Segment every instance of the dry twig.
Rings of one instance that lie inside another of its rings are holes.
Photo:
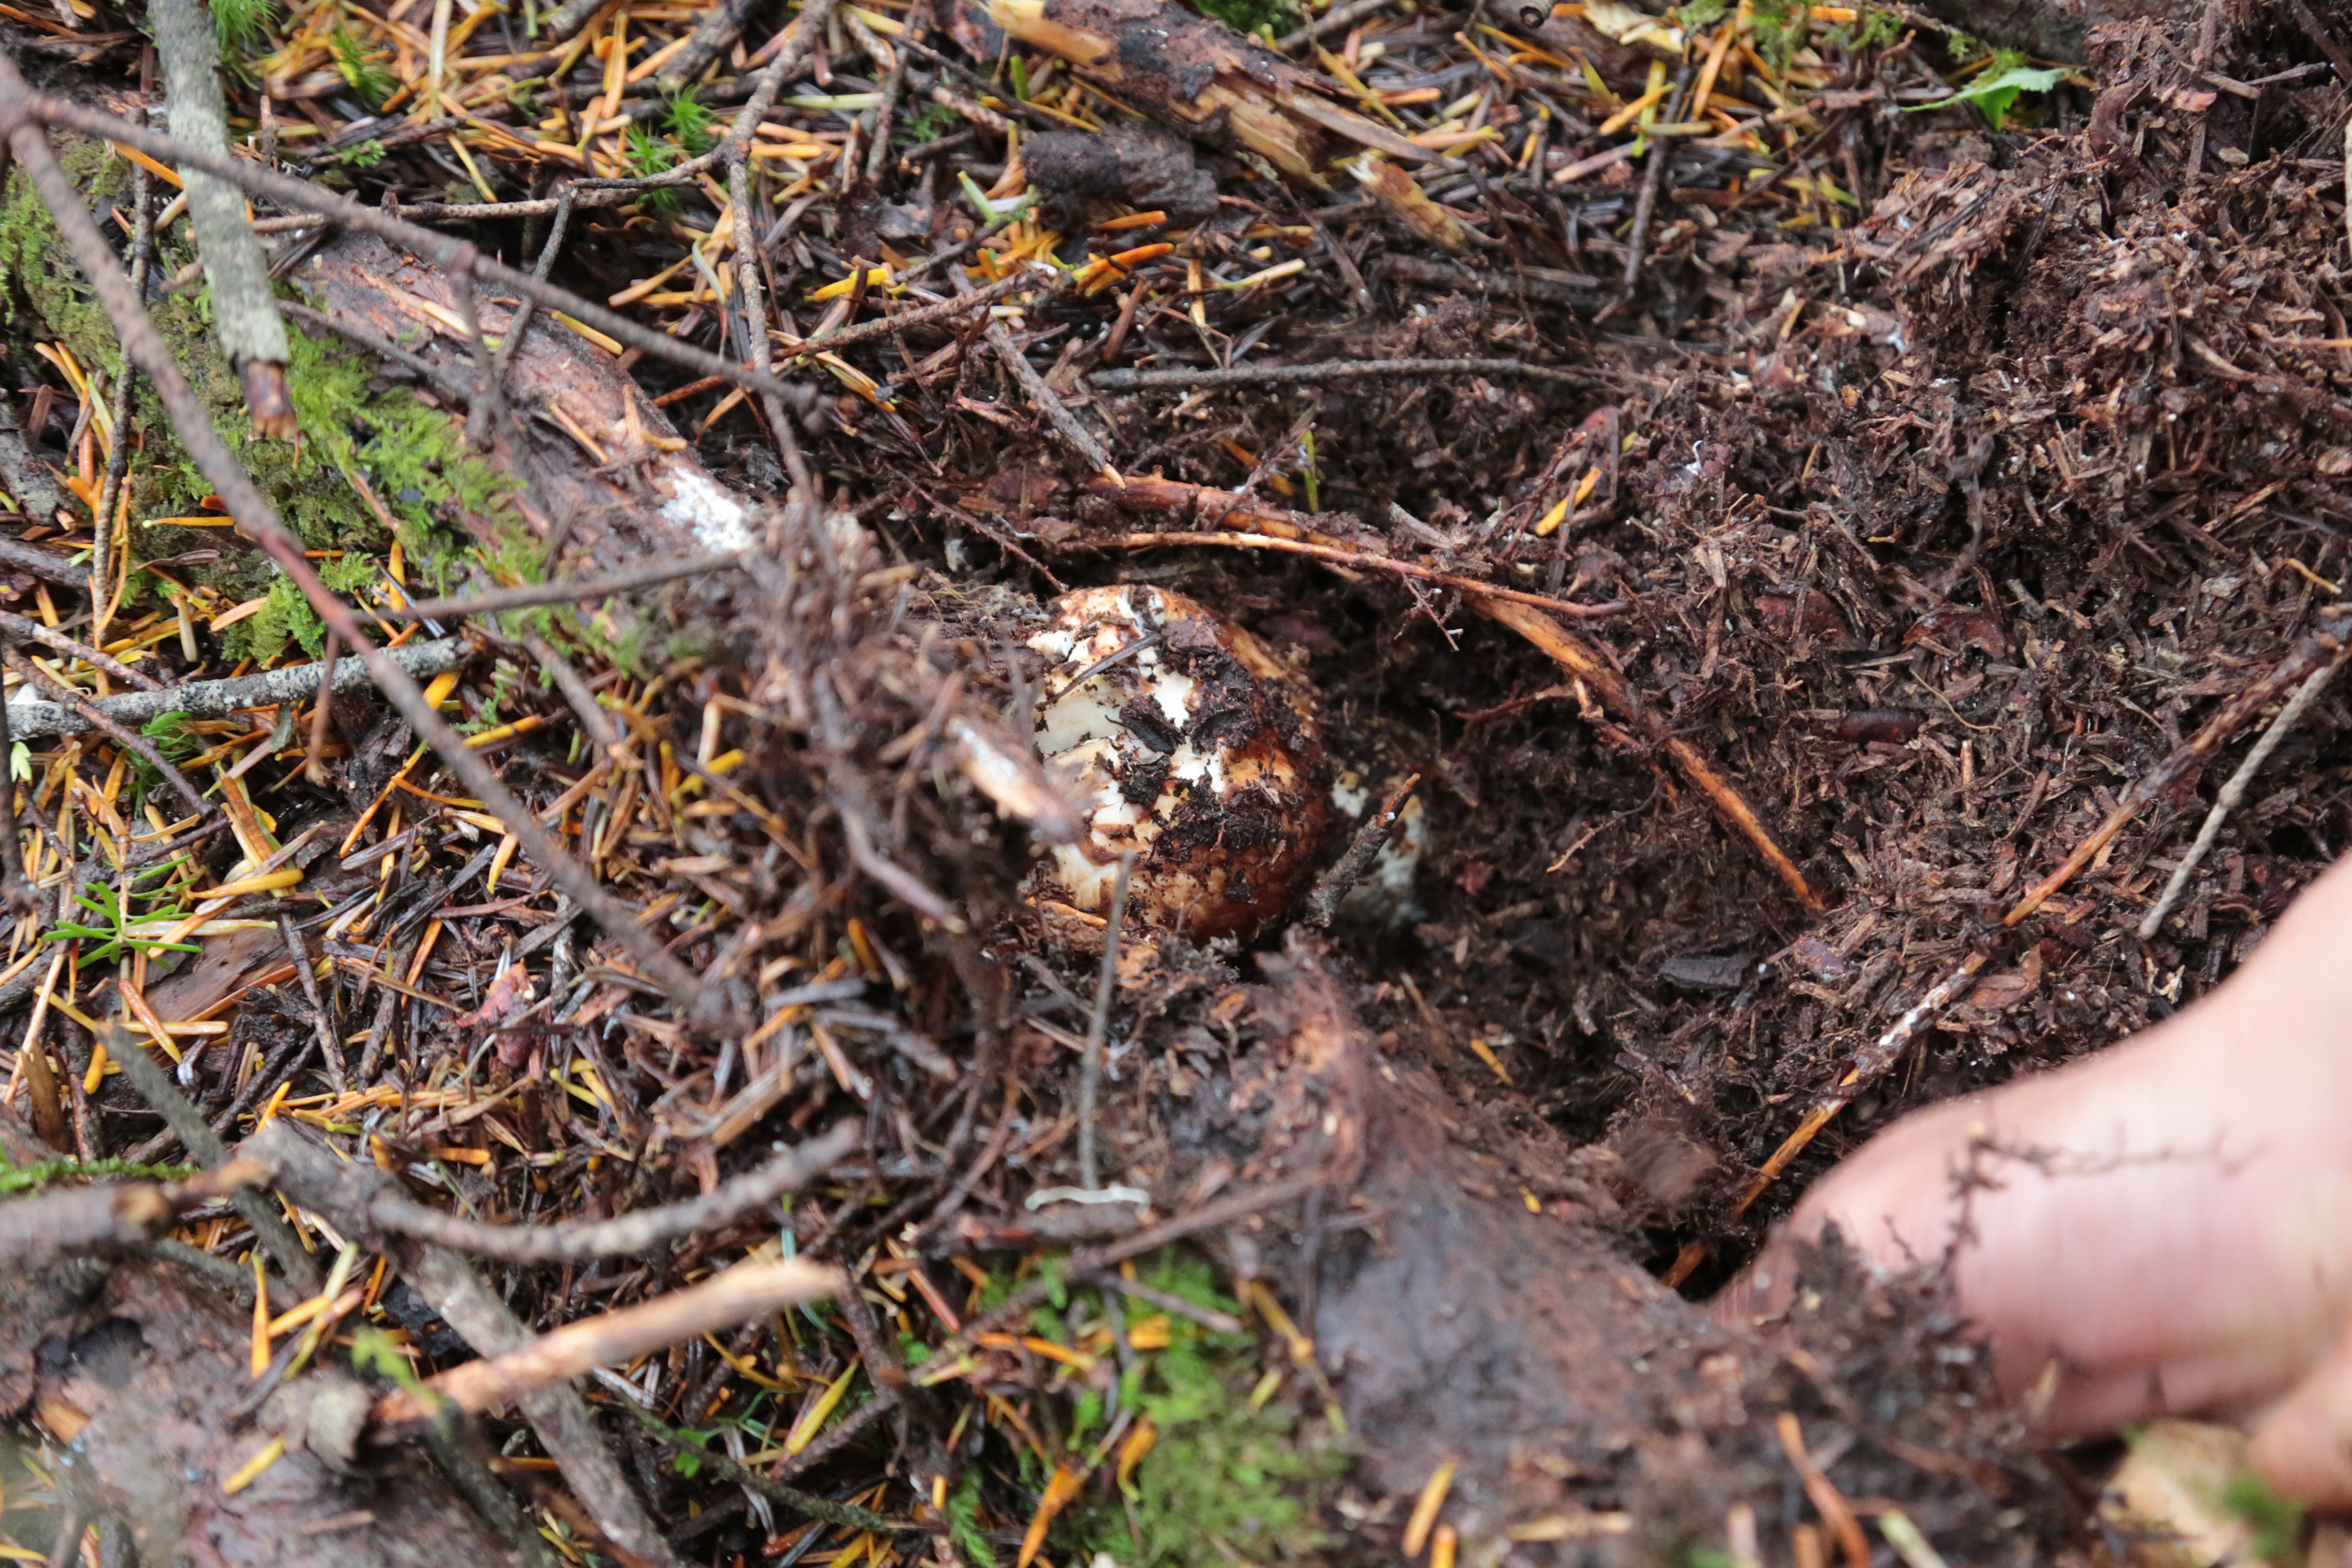
[[[323,1171],[303,1158],[298,1147],[287,1142],[298,1135],[275,1124],[264,1128],[244,1145],[253,1155],[280,1172],[279,1180],[300,1200],[323,1209],[331,1204],[383,1233],[411,1237],[459,1251],[521,1262],[563,1262],[641,1254],[686,1237],[716,1230],[760,1210],[787,1192],[797,1190],[847,1156],[859,1141],[856,1124],[847,1123],[719,1184],[701,1197],[600,1220],[569,1222],[550,1226],[491,1225],[418,1205],[394,1186],[378,1183],[364,1171]]]
[[[434,1378],[415,1392],[399,1389],[379,1399],[371,1415],[379,1426],[397,1427],[425,1421],[445,1403],[469,1412],[484,1410],[562,1380],[727,1328],[832,1294],[844,1279],[838,1270],[800,1259],[738,1265],[706,1281],[646,1303],[562,1326],[512,1352],[460,1365]]]

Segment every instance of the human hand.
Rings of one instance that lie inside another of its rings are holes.
[[[1891,1271],[1950,1257],[1959,1307],[1990,1340],[1998,1378],[2013,1396],[2033,1391],[2051,1436],[2089,1436],[2162,1415],[2221,1414],[2254,1422],[2253,1460],[2280,1491],[2323,1507],[2352,1507],[2352,860],[2309,888],[2242,969],[2208,996],[2145,1034],[2069,1067],[1911,1114],[1878,1135],[1808,1193],[1774,1242],[1716,1305],[1727,1320],[1758,1315],[1785,1305],[1792,1269],[1788,1237],[1818,1238],[1832,1223],[1876,1266]]]

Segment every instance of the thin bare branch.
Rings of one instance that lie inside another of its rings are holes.
[[[564,580],[488,590],[478,594],[418,601],[371,612],[386,620],[450,620],[539,605],[602,599],[683,578],[741,569],[740,552],[719,552],[653,563],[646,566],[597,578]]]
[[[635,1211],[607,1220],[572,1222],[547,1226],[492,1225],[453,1215],[415,1202],[368,1167],[320,1168],[303,1157],[292,1131],[272,1123],[247,1142],[245,1150],[278,1171],[278,1183],[299,1200],[323,1210],[337,1208],[386,1233],[407,1236],[460,1251],[521,1262],[559,1262],[642,1254],[678,1238],[720,1228],[761,1209],[784,1194],[804,1185],[846,1157],[859,1142],[859,1129],[853,1121],[783,1153],[692,1200]]]

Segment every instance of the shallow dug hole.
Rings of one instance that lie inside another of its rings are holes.
[[[1583,1533],[1630,1500],[1755,1498],[1776,1561],[1809,1504],[1772,1428],[1776,1408],[1796,1409],[1850,1491],[1907,1502],[1955,1561],[2105,1549],[2084,1523],[2105,1455],[2045,1464],[1992,1413],[1932,1302],[1880,1302],[1832,1267],[1813,1334],[1843,1349],[1842,1383],[1714,1342],[1630,1270],[1599,1291],[1642,1303],[1600,1330],[1575,1284],[1492,1270],[1518,1240],[1475,1238],[1482,1199],[1625,1226],[1646,1268],[1702,1297],[1724,1281],[1810,1177],[1900,1111],[2104,1047],[2211,988],[2345,839],[2346,699],[2331,691],[2285,742],[2158,936],[2134,935],[2219,784],[2191,773],[2014,932],[1996,921],[2216,707],[2278,660],[2342,579],[2352,518],[2352,354],[2313,342],[2342,335],[2344,91],[2292,22],[2220,23],[2202,58],[2232,82],[2289,78],[2222,101],[2192,130],[2153,110],[2193,83],[2194,17],[2099,32],[2088,58],[2104,96],[2060,127],[2003,133],[1887,114],[1850,143],[1868,215],[1795,263],[1699,245],[1672,279],[1675,303],[1586,338],[1610,382],[1591,395],[1377,384],[1322,396],[1324,500],[1475,548],[1488,511],[1547,463],[1599,472],[1591,500],[1534,554],[1537,581],[1634,608],[1585,627],[1675,727],[1717,756],[1832,907],[1817,921],[1673,769],[1620,729],[1589,723],[1559,666],[1446,595],[1218,552],[1055,562],[1076,581],[1153,581],[1226,608],[1297,661],[1320,692],[1333,763],[1379,785],[1417,773],[1425,843],[1409,896],[1352,908],[1331,939],[1381,1072],[1426,1076],[1427,1100],[1367,1112],[1462,1205],[1427,1226],[1331,1222],[1272,1269],[1321,1311],[1316,1341],[1377,1416],[1354,1433],[1386,1502],[1343,1507],[1369,1550],[1451,1448],[1481,1454],[1487,1520],[1568,1519],[1496,1550],[1532,1561],[1616,1548]],[[1142,1024],[1130,1132],[1220,1121],[1236,1100],[1230,1026],[1181,1000]],[[1759,1170],[1857,1056],[1977,942],[1994,951],[1985,972],[1743,1210]],[[1412,327],[1349,345],[1363,354],[1459,352],[1516,307],[1433,296]],[[1577,1397],[1529,1386],[1561,1341],[1594,1405],[1654,1412],[1648,1434],[1576,1432]],[[1168,475],[1230,488],[1239,474],[1210,442],[1171,443]],[[1254,450],[1281,439],[1304,405],[1265,395],[1233,440]],[[1112,507],[1059,493],[1036,503],[1080,519],[1070,544],[1124,524]],[[1174,394],[1121,406],[1121,421],[1183,429]],[[1691,1539],[1724,1540],[1722,1513],[1673,1510]],[[1445,1349],[1454,1315],[1507,1343]],[[1417,1186],[1385,1213],[1446,1205]]]
[[[1630,153],[1555,189],[1543,174],[1449,191],[1456,216],[1507,237],[1441,257],[1435,210],[1334,197],[1155,138],[1083,170],[1048,145],[1080,199],[1244,215],[1193,243],[1228,273],[1318,258],[1297,291],[1039,296],[1022,328],[1117,458],[1116,480],[1071,457],[993,352],[944,317],[843,352],[893,378],[898,403],[840,397],[805,438],[831,516],[777,519],[757,570],[680,590],[669,620],[549,617],[539,628],[715,771],[664,830],[627,838],[604,873],[669,922],[657,929],[777,1018],[831,1008],[823,1062],[709,1049],[665,1000],[614,982],[593,937],[541,946],[514,911],[548,886],[488,876],[411,975],[464,1000],[394,1040],[396,1068],[466,1096],[518,1095],[545,1060],[574,1073],[430,1195],[542,1221],[706,1191],[772,1139],[782,1144],[847,1119],[866,1151],[837,1180],[647,1259],[505,1271],[498,1288],[538,1330],[656,1295],[688,1271],[768,1246],[871,1269],[876,1289],[646,1362],[678,1426],[629,1424],[609,1384],[586,1390],[630,1486],[696,1561],[1221,1568],[1330,1562],[1504,1564],[2119,1562],[2130,1525],[2094,1522],[2116,1445],[2046,1453],[1993,1381],[1935,1277],[1871,1283],[1834,1249],[1803,1258],[1795,1307],[1761,1332],[1714,1323],[1705,1307],[1811,1179],[1901,1112],[2108,1046],[2210,990],[2350,836],[2347,694],[2331,689],[2286,736],[2168,920],[2136,934],[2264,714],[2144,804],[2122,831],[2013,927],[2001,922],[2230,700],[2307,638],[2352,569],[2352,340],[2343,304],[2351,28],[2202,5],[2037,10],[2002,19],[2080,67],[2026,121],[1926,108],[1979,56],[1974,41],[1865,7],[1773,162]],[[537,560],[524,481],[556,487],[574,554],[613,564],[662,542],[659,509],[613,472],[663,464],[751,501],[782,493],[781,461],[749,410],[653,363],[531,338],[509,386],[519,404],[572,389],[610,402],[616,441],[638,439],[635,375],[699,439],[624,457],[514,436],[517,496],[422,447],[344,443],[353,461],[418,483],[388,491],[418,565]],[[1161,901],[1139,893],[1097,1012],[1108,892],[1100,868],[1029,842],[1045,792],[1023,747],[1076,671],[1055,661],[1122,657],[1120,697],[1191,658],[1166,699],[1050,719],[1048,749],[1092,745],[1114,721],[1152,738],[1121,798],[1244,762],[1281,778],[1280,807],[1171,816],[1167,840],[1197,856],[1217,918],[1188,931],[1148,929]],[[946,247],[963,186],[1007,177],[968,127],[810,224],[783,299],[800,329],[868,309],[860,247]],[[169,1272],[122,1268],[108,1309],[205,1351],[205,1380],[150,1365],[188,1411],[189,1455],[246,1454],[243,1319],[189,1312]],[[501,640],[457,693],[470,721],[548,721],[499,754],[534,810],[585,772],[570,718]],[[1111,331],[1159,370],[1255,363],[1510,357],[1511,371],[1147,389],[1089,380]],[[89,1283],[0,1280],[0,1342],[28,1379],[78,1377],[68,1356]],[[538,1005],[504,975],[604,989],[592,1095],[567,1043],[540,1061],[501,1007]],[[1269,918],[1258,900],[1313,882],[1383,801],[1407,798],[1396,833],[1327,925]],[[1061,627],[1049,605],[1123,585],[1198,602],[1150,660],[1102,627]],[[82,1381],[92,1467],[134,1497],[162,1466],[136,1398]],[[295,370],[455,441],[454,409],[374,363],[308,347]],[[356,311],[446,285],[373,242],[347,241],[313,301]],[[1630,103],[1654,62],[1587,25],[1603,7],[1513,8],[1545,49],[1580,50]],[[677,242],[615,217],[565,256],[559,275],[603,299]],[[280,780],[292,815],[358,812],[414,740],[380,718],[341,779],[345,799]],[[891,1529],[801,1527],[798,1499],[755,1500],[717,1465],[721,1446]],[[310,1032],[289,993],[245,1015],[238,1047],[291,1074]],[[383,1298],[425,1365],[470,1353],[404,1281]],[[24,303],[100,358],[104,334],[61,272]],[[1475,585],[1573,603],[1548,651]],[[160,1135],[124,1084],[100,1085],[109,1152]],[[551,1473],[522,1422],[483,1421],[508,1480]],[[1416,87],[1440,104],[1510,62],[1453,58]],[[983,65],[1003,41],[953,5],[935,36]],[[1983,962],[1922,1028],[1889,1033],[1972,952]],[[864,92],[787,100],[798,135]],[[12,205],[12,255],[44,248],[29,197]],[[290,599],[246,636],[309,637]],[[1076,1064],[1108,1036],[1098,1106]]]

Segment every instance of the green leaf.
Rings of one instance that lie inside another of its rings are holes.
[[[2005,50],[1993,65],[1975,80],[1946,99],[1930,103],[1908,107],[1906,112],[1919,112],[1969,103],[1977,108],[1996,131],[2004,127],[2006,114],[2022,92],[2044,93],[2054,89],[2063,75],[2058,68],[2032,68],[2021,64],[2021,58]]]

